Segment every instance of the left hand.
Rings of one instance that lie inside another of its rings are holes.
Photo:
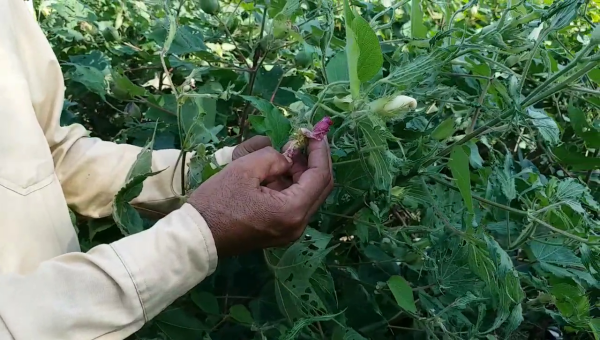
[[[297,153],[292,160],[292,167],[287,173],[282,176],[266,178],[263,185],[273,190],[281,191],[287,189],[296,181],[297,181],[302,173],[308,169],[308,164],[307,157],[301,153]],[[269,137],[263,136],[255,136],[237,145],[234,150],[232,156],[233,161],[247,155],[266,147],[271,147],[272,145]],[[288,144],[282,148],[285,150]]]

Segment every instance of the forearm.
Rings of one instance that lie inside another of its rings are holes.
[[[55,136],[61,143],[51,143],[55,168],[69,206],[82,215],[96,218],[110,215],[112,211],[112,202],[118,191],[124,186],[127,175],[142,148],[126,144],[118,144],[89,137],[83,127],[78,125],[66,127],[60,127]],[[187,163],[193,154],[187,153],[185,162],[180,159],[180,151],[175,149],[153,151],[152,158],[152,171],[162,171],[159,175],[150,177],[144,182],[142,193],[132,202],[134,205],[165,213],[172,211],[181,205],[181,175],[187,175],[187,169],[181,170],[182,165],[187,167]],[[217,151],[215,157],[221,166],[231,161],[232,147],[227,147]]]
[[[14,339],[123,339],[139,329],[148,320],[154,317],[176,299],[195,286],[214,271],[217,263],[217,256],[212,236],[204,220],[194,208],[187,204],[161,220],[152,228],[110,244],[97,246],[87,253],[69,253],[44,262],[34,271],[27,275],[10,275],[0,276],[0,335],[3,335],[3,323]]]

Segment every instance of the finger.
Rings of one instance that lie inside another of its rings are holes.
[[[293,163],[291,170],[290,169],[290,174],[294,183],[297,183],[300,177],[308,168],[308,161],[306,155],[305,155],[301,153],[296,153],[292,159]]]
[[[328,185],[322,192],[318,199],[314,203],[308,212],[308,216],[312,216],[319,208],[325,201],[333,189],[334,184],[333,179],[333,171],[332,160],[330,156],[328,157],[329,165],[329,172],[330,180]],[[331,154],[330,147],[328,143],[326,143],[326,151],[329,156]]]
[[[312,210],[312,207],[320,205],[323,201],[319,201],[323,193],[328,187],[332,180],[329,147],[326,139],[319,141],[310,139],[308,147],[308,169],[301,174],[297,182],[282,192],[286,195],[290,197],[301,207],[308,210]]]
[[[283,155],[271,147],[266,147],[251,153],[230,163],[233,170],[246,177],[249,177],[257,180],[255,184],[258,186],[269,177],[275,177],[282,176],[290,170],[292,165]]]
[[[271,146],[271,141],[269,137],[265,136],[255,136],[238,145],[234,150],[232,159],[234,160],[264,148]]]

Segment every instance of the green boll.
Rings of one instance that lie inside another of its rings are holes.
[[[295,55],[294,62],[295,60],[295,65],[299,68],[305,68],[309,66],[312,62],[312,55],[309,53],[305,51],[300,51]]]
[[[237,17],[232,17],[234,18],[229,18],[227,22],[227,28],[230,33],[233,34],[239,25],[240,21]]]
[[[215,15],[219,12],[220,8],[220,4],[218,0],[200,0],[200,8],[206,13],[210,15]]]

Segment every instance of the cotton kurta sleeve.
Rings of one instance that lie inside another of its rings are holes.
[[[109,244],[97,246],[86,253],[72,252],[47,258],[31,269],[24,271],[0,272],[0,339],[78,340],[97,339],[124,339],[213,272],[217,264],[217,254],[211,232],[202,216],[190,204],[183,204],[156,223],[152,228]],[[71,207],[85,215],[96,217],[111,214],[111,201],[120,188],[140,149],[134,146],[114,144],[90,137],[82,126],[60,127],[59,121],[63,100],[63,81],[59,65],[47,41],[22,0],[0,0],[0,70],[7,81],[16,80],[12,87],[5,82],[0,87],[3,104],[0,110],[26,136],[18,140],[27,147],[53,159],[57,178]],[[61,191],[49,184],[31,193],[13,193],[5,190],[4,200],[17,194],[24,204],[21,211],[6,211],[7,216],[20,216],[12,220],[0,215],[0,221],[11,221],[0,227],[0,240],[14,235],[14,230],[29,230],[24,210],[33,215],[43,210],[44,216],[49,216],[47,228],[70,228],[58,214],[67,214],[66,210],[50,211],[44,203],[64,199]],[[144,183],[144,190],[136,202],[164,206],[174,197],[171,187],[172,171],[179,172],[175,165],[178,154],[177,149],[154,152],[153,169],[166,171]],[[13,253],[0,249],[0,256],[26,257],[29,251],[35,251],[35,242],[55,242],[31,236],[30,246],[15,249]],[[218,152],[217,158],[222,165],[231,160],[232,147]],[[11,156],[5,144],[2,151]],[[37,142],[47,140],[47,145]],[[17,244],[24,241],[15,238]]]
[[[192,288],[216,269],[217,259],[214,243],[205,222],[193,207],[186,204],[161,220],[152,228],[110,244],[97,246],[87,253],[68,253],[43,262],[36,270],[25,275],[11,274],[0,275],[0,339],[47,340],[121,340],[141,328],[144,323],[155,316],[177,298]]]

